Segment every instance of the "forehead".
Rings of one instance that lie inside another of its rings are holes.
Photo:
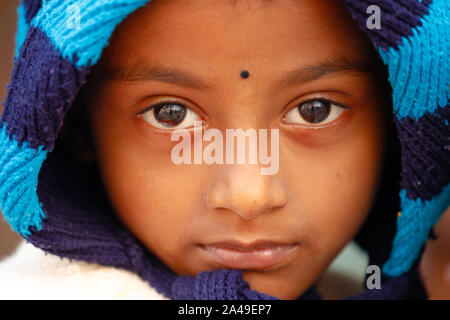
[[[115,31],[103,56],[107,63],[114,64],[149,60],[181,62],[188,67],[190,63],[197,65],[204,63],[209,69],[213,66],[221,66],[225,70],[238,61],[242,63],[251,62],[255,64],[275,64],[281,68],[285,65],[290,65],[300,59],[306,63],[322,58],[326,59],[330,55],[341,55],[349,59],[364,57],[367,50],[367,41],[340,1],[326,1],[306,0],[292,1],[282,0],[270,5],[264,5],[267,1],[217,1],[195,0],[186,1],[156,0],[151,2],[128,17]],[[242,4],[233,6],[234,2]]]

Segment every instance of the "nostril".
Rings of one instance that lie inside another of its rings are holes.
[[[205,194],[207,207],[215,209],[227,209],[228,212],[232,212],[245,219],[253,219],[261,215],[283,208],[288,203],[289,195],[285,184],[280,179],[280,177],[270,176],[261,176],[257,167],[249,167],[243,168],[234,167],[230,169],[223,175],[217,176],[217,179],[211,180]]]
[[[274,209],[265,207],[260,209],[254,210],[255,209],[245,210],[239,210],[237,209],[233,210],[234,212],[242,218],[246,220],[249,220],[254,219],[264,214],[269,211],[271,211]]]

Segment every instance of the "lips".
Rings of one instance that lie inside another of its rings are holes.
[[[261,270],[272,269],[286,262],[293,252],[297,249],[298,245],[294,243],[283,243],[264,240],[259,240],[254,242],[246,244],[241,242],[233,241],[226,241],[202,245],[200,246],[208,259],[215,264],[224,268]]]

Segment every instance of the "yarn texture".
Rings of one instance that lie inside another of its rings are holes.
[[[20,247],[19,255],[0,263],[0,283],[14,283],[3,277],[2,272],[13,272],[19,279],[28,273],[51,278],[48,265],[60,270],[73,266],[87,272],[82,275],[94,280],[106,267],[114,276],[106,278],[123,289],[123,297],[148,299],[269,300],[278,298],[250,289],[240,270],[218,270],[202,272],[195,276],[177,276],[137,240],[115,216],[94,166],[75,162],[56,143],[63,124],[64,116],[71,107],[91,67],[97,63],[116,26],[135,10],[147,4],[150,0],[23,0],[18,9],[18,27],[14,67],[0,123],[0,208],[12,229],[24,237],[27,244]],[[450,1],[444,0],[344,0],[348,10],[370,40],[388,69],[392,93],[392,115],[400,148],[399,188],[386,203],[391,206],[379,213],[383,218],[372,215],[358,236],[361,245],[369,254],[369,262],[382,265],[382,289],[365,291],[347,299],[423,299],[427,297],[418,273],[418,263],[432,229],[450,204],[450,138],[449,133]],[[382,13],[382,29],[368,29],[366,8],[371,5],[379,6]],[[28,254],[43,262],[43,269],[27,269],[26,264],[34,265],[25,258]],[[321,299],[320,294],[312,287],[297,299]],[[96,290],[85,286],[74,298],[93,295]],[[34,280],[25,290],[36,290],[40,284]],[[98,293],[100,298],[121,298],[113,294]],[[71,18],[74,10],[78,10],[80,24]],[[11,291],[13,297],[27,292]]]

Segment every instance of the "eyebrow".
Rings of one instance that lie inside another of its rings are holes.
[[[141,63],[127,66],[122,69],[114,68],[105,70],[105,80],[111,80],[128,81],[132,82],[137,81],[157,81],[195,89],[211,89],[211,87],[199,78],[191,73],[175,68],[167,66],[145,63]]]
[[[105,70],[105,78],[108,80],[115,80],[131,82],[138,81],[157,81],[176,85],[182,87],[197,89],[212,89],[210,85],[196,76],[186,71],[167,66],[147,63],[141,63],[127,66],[121,69],[117,68],[113,68]],[[275,82],[271,85],[271,90],[278,90],[284,87],[289,87],[307,83],[329,75],[340,73],[349,73],[364,74],[375,73],[376,69],[375,65],[364,62],[355,62],[345,59],[335,59],[322,62],[316,65],[304,66],[300,68],[286,73],[282,79]]]
[[[347,73],[361,75],[378,74],[378,69],[376,64],[371,64],[364,61],[358,61],[354,62],[344,58],[339,59],[334,59],[322,62],[316,65],[306,66],[289,72],[280,80],[275,82],[272,86],[272,90],[278,90],[284,87],[288,87],[308,83],[323,77],[341,73]]]

